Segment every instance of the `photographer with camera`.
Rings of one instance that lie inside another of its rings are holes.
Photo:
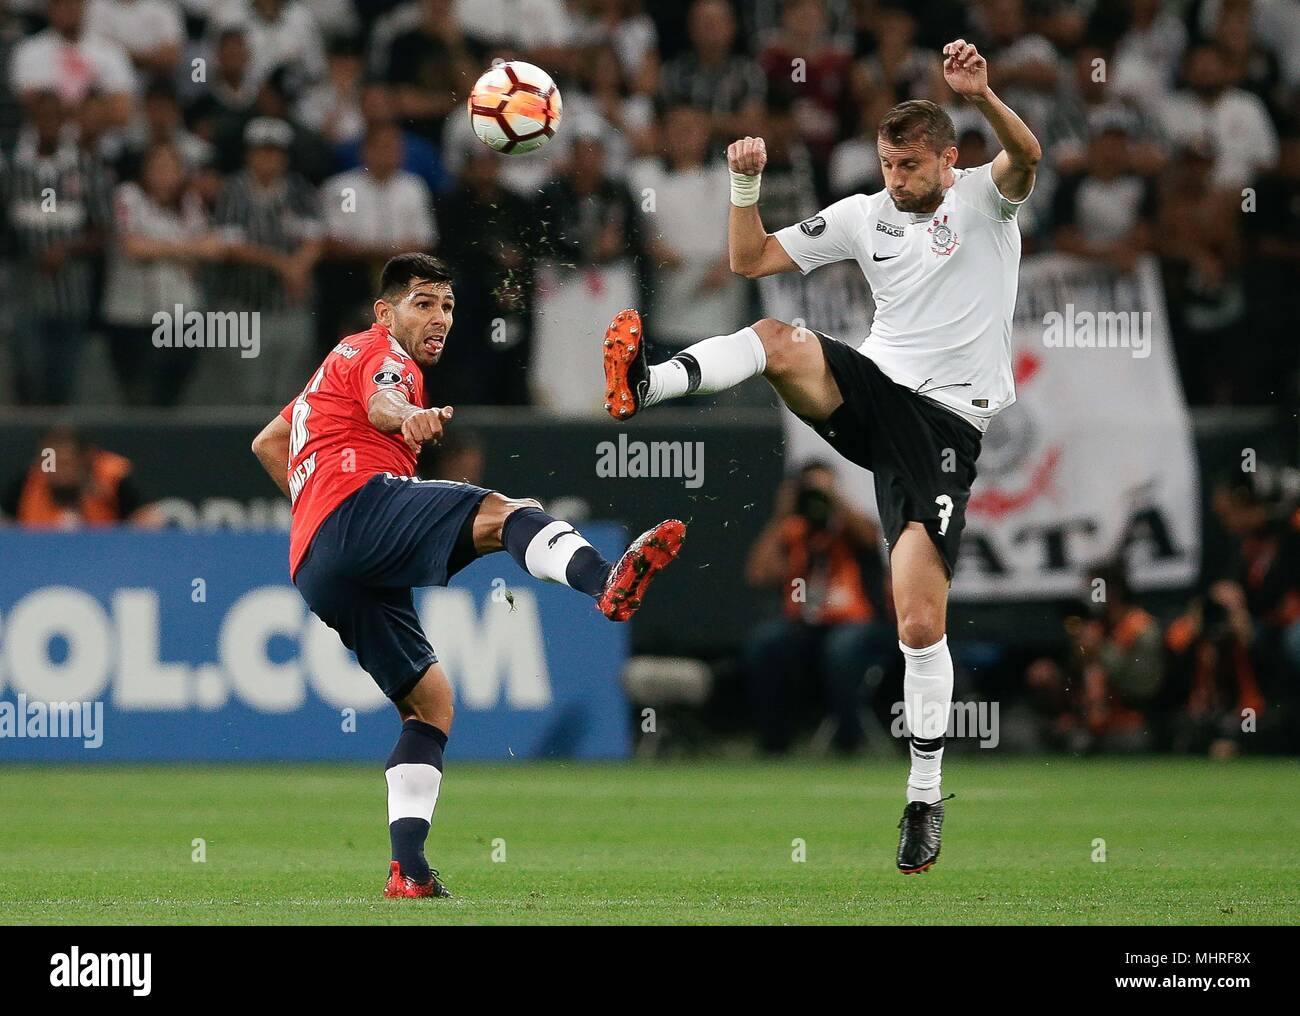
[[[782,614],[758,626],[746,646],[745,663],[759,730],[760,746],[766,752],[785,752],[811,705],[835,717],[836,727],[833,743],[838,751],[852,752],[863,744],[864,677],[870,667],[891,661],[896,639],[892,624],[884,615],[879,531],[870,518],[843,502],[834,470],[825,462],[811,461],[780,487],[773,516],[750,551],[745,577],[753,588],[781,588]]]

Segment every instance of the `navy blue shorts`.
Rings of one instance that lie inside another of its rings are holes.
[[[359,663],[393,702],[405,697],[437,658],[422,629],[413,602],[412,587],[445,585],[455,570],[473,560],[472,537],[461,535],[489,490],[460,482],[415,479],[378,474],[345,500],[323,521],[293,579],[312,611],[338,633],[345,646],[356,653]]]

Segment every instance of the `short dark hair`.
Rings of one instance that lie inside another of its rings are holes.
[[[879,125],[878,134],[894,145],[905,145],[924,139],[939,154],[956,144],[955,130],[951,118],[940,106],[927,100],[909,100],[893,106],[884,116]]]
[[[423,281],[449,284],[453,281],[450,267],[441,259],[423,252],[409,252],[394,256],[383,266],[380,283],[380,298],[390,302],[404,295],[416,281]]]

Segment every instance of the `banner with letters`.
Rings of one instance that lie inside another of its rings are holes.
[[[35,533],[9,529],[0,533],[0,761],[198,761],[351,760],[382,764],[400,729],[396,712],[334,633],[312,615],[287,576],[287,536],[279,533],[150,533],[119,529],[70,533]],[[457,712],[448,757],[481,760],[625,757],[630,746],[627,707],[618,679],[627,654],[627,626],[607,622],[581,593],[529,578],[503,553],[482,558],[456,576],[449,587],[415,590],[415,600],[427,633],[456,690]],[[624,547],[625,534],[616,524],[601,523],[584,526],[584,534],[609,557]]]
[[[1156,261],[1143,257],[1130,273],[1052,253],[1023,260],[1011,344],[1018,400],[994,420],[984,438],[953,590],[954,599],[1031,599],[1078,595],[1091,568],[1118,557],[1126,558],[1135,589],[1184,587],[1196,580],[1200,557],[1199,479],[1190,420],[1179,383]],[[837,463],[851,498],[875,511],[869,473],[846,464],[809,428],[786,412],[787,447],[792,463],[817,455]],[[790,321],[801,309],[810,328],[824,330],[816,302],[793,307],[788,299],[764,311]],[[864,315],[837,335],[855,343],[869,332],[870,316]]]

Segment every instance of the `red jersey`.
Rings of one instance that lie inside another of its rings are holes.
[[[386,472],[404,476],[415,476],[416,460],[399,433],[383,434],[368,421],[369,398],[382,389],[395,389],[414,405],[425,409],[423,373],[383,326],[376,323],[367,331],[343,338],[325,359],[301,394],[280,413],[291,426],[288,477],[292,506],[290,573],[294,575],[320,525],[341,502],[363,485],[372,476]]]

